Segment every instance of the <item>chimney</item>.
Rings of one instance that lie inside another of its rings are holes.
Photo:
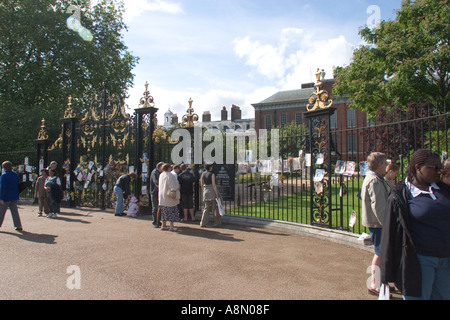
[[[204,111],[202,118],[202,122],[204,123],[211,122],[211,115],[210,111]]]
[[[228,113],[226,107],[224,106],[221,112],[221,121],[227,121],[228,115]]]
[[[239,106],[233,105],[232,104],[231,115],[231,121],[240,120],[242,116],[242,111],[241,111]]]

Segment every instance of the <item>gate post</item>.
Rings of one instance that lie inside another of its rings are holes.
[[[182,121],[181,127],[182,127],[189,131],[191,137],[191,141],[195,141],[195,136],[194,132],[195,122],[199,121],[199,116],[195,113],[192,107],[193,101],[191,97],[188,102],[189,103],[189,107],[186,114],[183,116]],[[192,152],[194,167],[195,186],[194,187],[194,212],[200,210],[200,185],[199,178],[200,180],[199,171],[199,165],[195,163],[195,151],[193,146],[192,148],[193,152]]]
[[[147,184],[147,194],[139,196],[140,201],[143,196],[149,197],[150,186],[150,182],[149,178],[152,171],[156,166],[153,135],[156,127],[155,120],[155,116],[158,110],[155,106],[154,100],[148,89],[148,82],[146,82],[144,95],[140,101],[139,108],[135,109],[136,117],[136,135],[135,139],[136,143],[135,153],[136,165],[136,173],[140,179],[137,179],[136,184],[136,192],[140,195],[143,183]],[[147,166],[147,172],[143,172],[143,167],[144,161]],[[145,159],[143,155],[146,151],[147,155],[147,159]],[[148,203],[150,204],[150,199],[148,199]]]
[[[36,160],[37,165],[36,169],[37,171],[37,175],[40,175],[40,170],[45,168],[47,163],[48,163],[48,153],[49,141],[47,132],[45,130],[45,121],[44,117],[41,121],[41,128],[38,134],[38,138],[35,140],[36,146]]]
[[[67,108],[64,114],[64,118],[61,120],[63,128],[62,131],[62,145],[63,157],[65,157],[63,165],[64,180],[63,184],[64,188],[69,194],[69,206],[72,208],[76,206],[75,201],[75,191],[73,182],[74,182],[76,178],[74,173],[76,166],[75,167],[76,161],[76,127],[77,119],[73,110],[71,106],[71,98],[69,95],[69,100]]]
[[[333,103],[329,98],[328,92],[322,89],[322,83],[320,80],[321,73],[318,68],[316,75],[317,81],[315,85],[316,90],[309,99],[309,103],[307,107],[308,112],[305,115],[309,125],[310,135],[308,150],[311,155],[310,178],[310,210],[311,224],[316,224],[332,227],[332,198],[331,194],[332,186],[331,140],[330,119],[336,109],[331,107]]]

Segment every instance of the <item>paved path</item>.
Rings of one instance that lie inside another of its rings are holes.
[[[22,205],[19,210],[25,232],[20,233],[14,230],[9,211],[0,230],[0,299],[87,299],[204,300],[372,300],[377,299],[368,295],[365,283],[369,276],[366,272],[373,255],[367,251],[308,237],[228,224],[220,228],[200,228],[197,223],[177,223],[179,230],[175,232],[154,229],[148,216],[138,218],[116,217],[110,212],[103,212],[87,209],[64,209],[56,220],[37,216],[37,207]],[[67,272],[69,266],[78,266],[80,273],[80,289],[69,290],[67,286],[75,284],[76,271]]]

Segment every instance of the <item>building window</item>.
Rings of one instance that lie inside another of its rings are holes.
[[[303,123],[303,114],[301,113],[297,113],[296,116],[296,125],[302,125]]]
[[[330,128],[333,129],[337,129],[337,109],[330,118]]]
[[[347,144],[347,151],[350,153],[356,152],[357,150],[357,143],[356,136],[354,135],[350,135],[346,138],[348,139]]]
[[[356,110],[354,109],[348,109],[347,112],[347,127],[351,128],[356,127]]]
[[[265,127],[267,130],[271,130],[272,128],[272,121],[271,116],[265,116]]]
[[[281,114],[280,119],[280,124],[282,128],[286,126],[287,122],[287,115],[285,114]]]
[[[331,150],[335,152],[340,152],[339,148],[338,147],[338,137],[335,135],[332,136],[332,141]]]

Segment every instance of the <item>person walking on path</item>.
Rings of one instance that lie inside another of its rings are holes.
[[[219,196],[216,185],[215,180],[215,174],[212,172],[213,168],[213,164],[206,164],[205,167],[206,171],[202,173],[200,180],[201,187],[203,191],[204,210],[203,211],[202,218],[200,224],[201,227],[207,227],[209,220],[209,215],[211,211],[213,213],[215,222],[214,225],[218,225],[220,217],[221,216],[217,217],[216,209],[217,205],[216,200]]]
[[[123,216],[124,214],[124,198],[131,199],[130,185],[132,180],[136,180],[137,176],[137,174],[133,172],[130,172],[130,173],[123,175],[118,178],[114,187],[114,192],[116,196],[116,201],[117,199],[115,210],[115,216]]]
[[[193,196],[194,192],[195,178],[193,174],[188,171],[188,167],[186,164],[182,164],[181,167],[182,172],[178,176],[178,180],[180,184],[181,202],[183,212],[184,216],[184,221],[187,222],[188,220],[188,214],[190,214],[192,221],[195,221]]]
[[[174,222],[179,220],[178,214],[178,210],[179,198],[177,199],[176,195],[179,190],[179,184],[177,178],[170,172],[171,166],[170,164],[164,164],[162,167],[162,172],[159,177],[159,192],[158,196],[162,226],[161,225],[161,230],[177,231],[177,228],[174,227]],[[166,224],[168,220],[170,224],[169,229]]]
[[[164,164],[163,162],[159,162],[156,166],[156,168],[151,172],[150,179],[150,195],[152,206],[152,212],[153,220],[152,224],[154,228],[159,228],[160,226],[160,221],[158,215],[159,202],[158,198],[159,188],[159,178],[162,171],[162,167]]]
[[[63,196],[61,187],[61,183],[56,171],[57,170],[49,169],[49,175],[46,180],[45,185],[46,192],[48,203],[49,208],[49,212],[47,216],[49,218],[57,218],[57,216],[60,212],[60,204]]]
[[[19,231],[23,230],[18,210],[19,190],[19,178],[16,172],[12,170],[12,164],[10,161],[6,161],[1,164],[4,172],[0,177],[0,228],[4,220],[4,217],[7,210],[9,207],[13,220],[15,230]]]
[[[423,149],[415,152],[411,158],[406,179],[392,189],[389,199],[386,217],[384,221],[380,254],[381,283],[395,282],[396,286],[402,293],[405,300],[430,299],[450,300],[450,188],[440,180],[442,165],[438,155],[428,150]]]
[[[386,154],[375,152],[369,155],[367,159],[369,170],[363,182],[361,191],[362,205],[362,223],[364,226],[369,228],[371,238],[374,245],[374,256],[372,262],[372,282],[371,287],[367,289],[370,294],[379,295],[379,288],[376,287],[376,272],[379,267],[380,243],[383,223],[386,212],[389,192],[389,188],[384,178],[386,171],[387,163]]]
[[[45,184],[47,177],[48,179],[48,174],[46,169],[42,169],[41,171],[41,175],[37,178],[35,185],[35,192],[34,196],[38,201],[38,205],[39,209],[38,213],[38,217],[41,217],[44,212],[47,216],[49,213],[49,208],[47,198],[47,194],[45,188]]]

